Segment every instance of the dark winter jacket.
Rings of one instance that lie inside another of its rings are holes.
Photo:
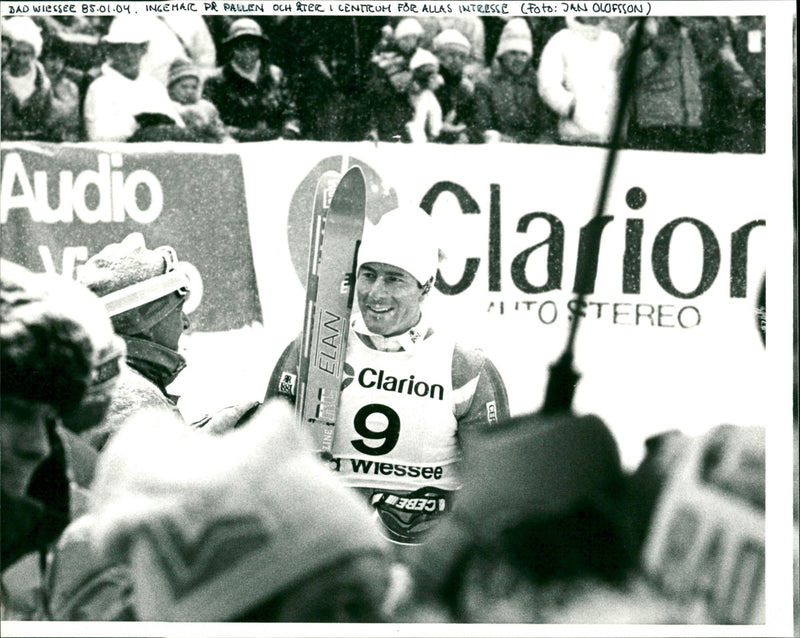
[[[0,138],[5,141],[20,140],[37,140],[50,141],[49,125],[53,106],[53,93],[51,83],[40,62],[36,62],[36,70],[35,87],[31,96],[22,105],[12,92],[4,74],[1,81],[0,96],[0,125],[1,129]]]
[[[480,131],[476,131],[474,124],[476,99],[474,82],[465,78],[463,74],[453,74],[442,66],[439,72],[445,82],[434,92],[441,106],[444,120],[456,125],[463,124],[467,127],[463,136],[445,131],[440,134],[438,141],[445,143],[454,143],[462,141],[465,136],[469,142],[482,142]]]
[[[207,79],[204,86],[203,97],[215,105],[224,124],[233,128],[231,135],[239,141],[261,141],[284,137],[295,138],[300,135],[300,127],[294,100],[282,70],[275,65],[263,64],[256,83],[242,76],[228,63]]]
[[[393,141],[410,142],[406,124],[414,118],[414,109],[410,101],[411,73],[408,67],[409,58],[395,51],[383,51],[373,56],[369,68],[365,92],[365,109],[370,129],[376,132],[379,140],[392,142]]]
[[[551,133],[553,117],[539,95],[536,77],[532,69],[516,77],[509,74],[504,70],[499,60],[495,60],[487,77],[476,85],[475,106],[475,126],[479,131],[494,130],[499,132],[506,141],[529,143],[540,142]]]
[[[657,35],[645,43],[645,48],[640,56],[637,77],[637,85],[634,95],[634,112],[632,120],[638,127],[665,126],[700,128],[703,105],[700,83],[700,71],[693,45],[687,34],[683,33],[680,26],[669,18],[659,18]]]

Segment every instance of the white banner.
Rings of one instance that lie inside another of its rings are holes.
[[[573,404],[577,412],[599,414],[619,438],[625,463],[632,466],[640,459],[646,437],[673,427],[694,434],[719,424],[764,425],[767,360],[755,304],[766,269],[770,221],[779,212],[764,208],[761,191],[748,186],[759,179],[770,180],[764,156],[713,156],[622,151],[602,225],[597,260],[592,259],[586,224],[593,215],[606,153],[600,149],[510,145],[460,148],[432,145],[424,149],[400,145],[280,143],[245,154],[243,164],[257,280],[269,339],[270,362],[301,329],[304,298],[302,279],[313,185],[325,169],[365,165],[371,198],[367,215],[374,220],[399,201],[421,205],[431,213],[444,257],[440,264],[440,280],[424,311],[434,313],[441,328],[454,331],[463,342],[485,349],[505,380],[513,414],[531,412],[541,407],[549,367],[564,349],[570,324],[579,315],[574,364],[581,375]],[[577,300],[575,276],[579,265],[591,272],[584,301]]]

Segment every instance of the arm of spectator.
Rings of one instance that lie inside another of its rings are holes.
[[[116,97],[113,93],[103,90],[102,85],[97,83],[102,79],[98,78],[88,89],[84,105],[84,116],[86,132],[88,141],[125,141],[137,130],[138,126],[134,117],[130,114],[121,112],[116,103]]]
[[[464,122],[458,123],[455,122],[457,116],[456,109],[451,109],[443,119],[442,122],[442,132],[449,134],[459,134],[465,132],[468,126]]]
[[[474,110],[472,124],[479,135],[481,140],[485,142],[489,141],[486,134],[491,131],[496,132],[494,112],[492,105],[490,92],[487,87],[482,84],[476,84]]]
[[[510,414],[506,388],[498,371],[490,359],[481,350],[469,350],[457,345],[454,351],[452,369],[456,408],[456,417],[459,429],[466,427],[493,427],[509,418]]]
[[[562,117],[569,118],[575,107],[575,94],[564,85],[564,62],[561,47],[561,39],[557,33],[548,42],[543,49],[538,72],[538,87],[540,96],[546,105]]]
[[[443,120],[441,107],[434,93],[430,91],[429,95],[430,99],[430,107],[428,117],[428,131],[431,141],[435,141],[440,135],[443,129]]]
[[[300,122],[295,101],[290,87],[284,73],[279,67],[273,65],[269,68],[276,87],[276,96],[281,108],[283,120],[280,137],[286,139],[295,139],[299,138],[301,133]]]

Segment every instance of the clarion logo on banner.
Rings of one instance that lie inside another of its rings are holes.
[[[126,218],[144,224],[152,223],[162,212],[164,201],[161,183],[152,172],[142,169],[135,170],[127,174],[123,170],[123,158],[121,153],[98,153],[97,158],[97,170],[86,169],[74,175],[72,171],[66,170],[60,171],[57,177],[45,171],[34,171],[31,179],[20,155],[12,152],[7,154],[4,159],[0,184],[0,223],[7,223],[10,211],[27,211],[33,222],[55,223],[59,222],[70,223],[77,219],[85,223],[92,224],[99,222],[124,222]]]

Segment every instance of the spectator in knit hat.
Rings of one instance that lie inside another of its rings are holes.
[[[44,553],[72,518],[85,510],[87,489],[92,479],[96,453],[62,426],[62,421],[79,413],[87,390],[101,374],[108,381],[114,376],[111,361],[123,352],[99,300],[85,289],[72,281],[51,275],[36,274],[3,259],[0,265],[0,443],[0,460],[2,504],[0,510],[2,525],[0,564],[3,579],[2,618],[24,619],[33,617],[38,599],[39,571]],[[110,344],[112,352],[103,347]]]
[[[492,428],[508,416],[508,401],[503,380],[489,357],[482,350],[459,344],[446,326],[439,325],[424,309],[437,275],[439,252],[431,217],[419,207],[404,206],[385,213],[376,225],[367,224],[359,250],[355,293],[359,309],[350,322],[344,365],[352,382],[344,382],[331,450],[324,450],[324,441],[317,440],[318,447],[332,456],[329,467],[345,483],[360,491],[376,511],[376,519],[384,535],[401,546],[424,544],[426,536],[451,506],[461,485],[460,469],[461,437],[472,428]],[[282,396],[296,401],[300,338],[287,347],[272,371],[266,397]]]
[[[78,269],[77,278],[102,299],[116,331],[127,343],[127,365],[123,367],[119,384],[106,417],[100,425],[82,434],[99,451],[108,439],[129,417],[145,407],[157,408],[178,416],[175,398],[167,394],[167,387],[186,366],[185,358],[178,352],[179,340],[189,321],[182,309],[188,294],[188,278],[181,268],[174,250],[168,245],[148,250],[141,233],[132,233],[120,243],[107,246]]]
[[[51,115],[49,123],[50,137],[55,141],[64,141],[75,142],[80,141],[82,134],[81,98],[79,87],[66,65],[69,54],[69,50],[65,42],[57,36],[51,36],[44,47],[41,58],[42,64],[50,80],[53,92],[53,98]]]
[[[616,442],[605,425],[595,416],[578,417],[567,413],[552,417],[529,415],[514,418],[495,432],[474,432],[463,441],[466,452],[463,488],[451,515],[436,529],[414,560],[419,607],[412,607],[409,620],[447,620],[461,622],[552,623],[675,623],[677,607],[655,592],[636,574],[637,550],[626,517],[626,478],[621,468]]]
[[[48,127],[53,106],[53,95],[51,83],[39,60],[42,49],[43,41],[39,27],[29,17],[14,17],[3,22],[3,36],[9,43],[8,60],[3,64],[0,88],[0,135],[3,140],[49,140]]]
[[[552,36],[542,52],[538,73],[540,94],[547,105],[558,117],[558,139],[564,143],[589,144],[606,144],[610,141],[618,98],[619,76],[624,47],[619,37],[605,26],[605,19],[600,17],[573,17],[566,17],[566,27]]]
[[[143,21],[137,16],[116,17],[102,41],[107,60],[102,67],[101,74],[89,86],[84,103],[84,113],[86,133],[89,141],[134,141],[152,135],[152,139],[167,139],[182,140],[186,139],[183,122],[168,94],[165,86],[152,77],[141,72],[141,60],[147,50],[149,40],[147,21]],[[158,130],[145,131],[148,126]]]
[[[163,85],[167,86],[170,65],[175,58],[188,58],[200,71],[203,78],[213,72],[216,66],[216,48],[203,16],[193,12],[181,11],[142,16],[144,26],[149,37],[149,45],[141,63],[141,72],[156,79]]]
[[[439,73],[439,61],[433,54],[424,49],[418,49],[412,57],[409,66],[412,73],[412,83],[409,96],[414,112],[413,119],[406,124],[411,142],[421,142],[436,141],[442,129],[442,110],[435,93],[444,81]]]
[[[267,55],[269,42],[258,23],[249,18],[240,18],[231,24],[224,43],[227,62],[205,81],[203,96],[215,105],[223,122],[228,126],[232,136],[239,141],[261,141],[279,138],[294,139],[300,136],[299,122],[291,89],[281,68],[270,63]]]
[[[463,72],[471,56],[470,42],[456,29],[444,29],[433,39],[433,51],[440,63],[440,73],[444,81],[435,92],[443,113],[443,126],[438,141],[446,143],[462,143],[482,141],[475,133],[474,129],[471,125],[474,119],[475,103],[475,83]]]
[[[531,65],[532,47],[531,31],[523,18],[513,18],[504,26],[489,74],[476,85],[475,127],[482,135],[485,142],[499,141],[529,143],[548,141],[550,116],[538,93],[536,79]]]
[[[201,75],[198,68],[190,61],[184,58],[176,58],[169,69],[168,88],[169,94],[176,106],[188,130],[196,135],[200,141],[221,143],[235,141],[228,132],[220,117],[216,107],[209,101],[201,97]]]
[[[404,18],[394,28],[383,47],[379,46],[370,61],[364,95],[365,101],[363,107],[368,125],[367,138],[375,141],[410,142],[406,123],[414,118],[414,109],[410,102],[413,80],[410,62],[419,48],[419,43],[424,32],[422,27],[415,18]]]
[[[484,18],[476,15],[438,14],[440,15],[424,15],[417,18],[425,31],[419,46],[433,50],[433,41],[442,31],[454,30],[460,33],[468,43],[470,50],[468,66],[476,65],[482,68],[486,63],[486,40]]]
[[[697,57],[686,27],[675,17],[647,17],[645,23],[642,47],[638,62],[636,79],[631,100],[631,113],[628,123],[628,143],[631,147],[651,150],[702,151],[701,129],[703,110],[703,97],[701,89],[701,72]]]
[[[94,487],[94,509],[68,530],[92,539],[99,556],[126,572],[133,591],[118,590],[117,606],[127,605],[136,619],[147,621],[348,622],[383,621],[390,576],[386,543],[371,525],[368,507],[342,486],[310,455],[296,428],[293,412],[281,401],[264,407],[251,425],[214,439],[187,429],[160,414],[143,413],[123,429],[101,458]],[[74,590],[66,589],[50,600],[57,606],[74,606],[92,597],[91,589],[76,580]],[[84,606],[85,610],[103,612],[103,608]]]

